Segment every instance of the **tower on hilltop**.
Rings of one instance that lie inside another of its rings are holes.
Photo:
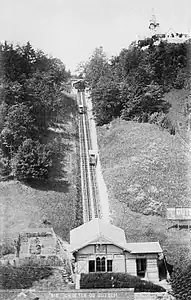
[[[156,17],[153,10],[152,19],[150,20],[149,27],[149,28],[153,34],[156,34],[156,32],[160,25],[156,20]]]

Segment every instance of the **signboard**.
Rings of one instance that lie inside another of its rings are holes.
[[[177,207],[173,208],[167,208],[167,213],[166,215],[167,219],[172,220],[191,220],[191,207]]]
[[[33,296],[37,297],[41,300],[51,300],[49,299],[56,300],[70,300],[68,299],[75,300],[79,299],[82,300],[103,300],[101,299],[110,300],[114,299],[127,300],[134,300],[134,289],[129,289],[123,288],[121,289],[84,289],[76,290],[54,291],[41,291],[31,290]],[[19,293],[15,299],[15,300],[19,300],[20,296]],[[29,296],[28,293],[26,292],[26,296]],[[25,299],[27,300],[30,298],[26,297]]]
[[[110,299],[130,300],[134,300],[134,291],[129,289],[93,289],[89,290],[73,290],[64,292],[56,293],[49,293],[50,298],[49,299],[63,300],[67,299],[76,300],[78,299],[83,300],[93,299],[96,300],[107,299],[112,300]],[[40,293],[39,296],[39,300],[41,300]],[[46,298],[42,298],[42,300],[46,300]]]

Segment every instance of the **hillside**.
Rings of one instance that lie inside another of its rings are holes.
[[[167,113],[169,108],[169,101],[164,94],[175,89],[183,90],[189,86],[190,75],[188,65],[188,45],[185,43],[175,44],[164,42],[160,42],[159,46],[151,45],[144,50],[139,46],[134,45],[126,49],[122,49],[119,55],[115,56],[109,61],[102,47],[96,48],[84,69],[85,79],[88,87],[90,91],[93,105],[93,112],[97,126],[101,126],[110,122],[118,116],[125,120],[134,120],[146,121],[155,113]],[[165,126],[169,128],[172,126],[169,121]]]
[[[76,119],[76,104],[73,99],[63,95],[62,109],[59,114],[57,124],[49,129],[49,133],[48,140],[57,139],[63,149],[63,155],[62,160],[57,162],[58,163],[52,173],[52,179],[47,184],[40,182],[27,185],[15,180],[5,181],[0,181],[0,217],[1,221],[0,228],[0,243],[10,241],[15,237],[16,237],[19,231],[29,226],[34,226],[40,223],[38,222],[46,217],[51,222],[56,233],[65,240],[69,239],[69,232],[71,228],[75,227],[76,223],[76,216],[80,214],[79,206],[77,210],[77,200],[79,199],[77,194],[78,174],[77,164],[78,148],[78,131]],[[59,169],[59,174],[56,173]]]
[[[97,128],[100,151],[100,157],[104,178],[108,191],[111,215],[114,223],[125,230],[128,242],[145,241],[155,241],[159,240],[164,249],[167,250],[167,258],[174,263],[190,254],[189,246],[190,234],[185,229],[179,231],[175,228],[171,228],[173,224],[165,219],[165,211],[166,207],[185,206],[189,204],[190,195],[189,178],[190,167],[189,163],[189,159],[184,147],[177,136],[172,136],[166,131],[160,131],[156,125],[145,123],[139,123],[117,119],[111,123],[109,129],[104,126]]]
[[[188,112],[185,114],[186,109],[187,105],[190,105],[189,93],[189,89],[179,89],[181,90],[174,89],[164,95],[164,97],[165,101],[170,103],[171,107],[168,113],[169,118],[171,119],[173,124],[175,125],[176,129],[179,133],[185,140],[188,144],[190,140],[190,134],[187,130],[188,126]]]

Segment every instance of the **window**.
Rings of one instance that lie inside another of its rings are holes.
[[[112,260],[107,260],[107,272],[112,272]]]
[[[101,272],[105,272],[106,270],[105,261],[105,257],[102,257],[101,260]]]
[[[99,258],[101,257],[97,257],[96,260],[96,272],[105,272],[106,271],[105,268],[105,257]]]
[[[89,272],[112,272],[112,260],[106,260],[106,258],[104,257],[97,257],[96,260],[89,260]]]
[[[89,263],[89,272],[95,272],[95,260],[90,260]]]
[[[101,270],[101,262],[100,257],[97,257],[96,260],[96,272],[100,272]]]
[[[145,276],[146,268],[146,258],[138,258],[137,260],[136,258],[137,272],[137,276],[141,277],[142,278],[146,277]]]

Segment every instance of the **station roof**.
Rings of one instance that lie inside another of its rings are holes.
[[[149,253],[162,253],[162,249],[159,243],[160,242],[145,242],[139,243],[140,242],[136,243],[127,243],[123,246],[129,249],[132,254],[136,254]]]
[[[71,250],[74,251],[78,250],[85,246],[89,244],[95,244],[99,241],[105,242],[119,246],[121,242],[125,245],[126,241],[124,230],[106,222],[102,219],[95,218],[88,222],[70,231],[70,240]]]
[[[160,242],[156,242],[128,243],[126,241],[125,234],[124,230],[111,224],[106,222],[102,219],[95,218],[89,222],[85,223],[82,225],[70,231],[70,251],[73,252],[77,251],[89,245],[94,244],[100,243],[105,244],[111,244],[115,245],[120,248],[133,254],[159,253],[163,252],[159,243]]]

